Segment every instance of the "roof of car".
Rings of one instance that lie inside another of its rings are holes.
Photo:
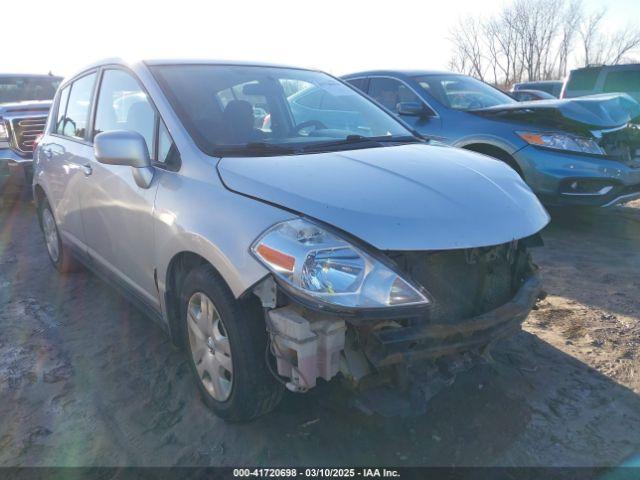
[[[410,77],[434,75],[464,75],[449,71],[429,70],[371,70],[369,71],[365,71],[343,75],[343,77],[349,78],[365,76],[384,75],[399,76]]]
[[[112,57],[99,60],[84,67],[81,71],[83,71],[101,66],[117,64],[130,66],[141,63],[151,66],[162,65],[218,65],[241,66],[254,66],[280,68],[293,68],[303,70],[311,70],[307,68],[260,62],[212,59],[192,58],[163,58],[143,59],[141,58],[133,59],[117,57]]]
[[[614,70],[619,69],[619,70],[640,68],[640,63],[628,63],[630,64],[606,65],[591,65],[574,69],[570,72],[589,70],[605,69],[610,70]]]
[[[147,59],[142,61],[148,65],[191,65],[195,64],[210,65],[250,66],[270,67],[281,68],[291,68],[305,70],[310,70],[307,68],[280,64],[252,61],[223,60],[217,59],[188,59],[182,58],[178,59],[174,58],[170,59]]]
[[[148,59],[134,58],[111,57],[99,60],[85,66],[66,78],[67,82],[71,81],[76,77],[90,70],[109,65],[120,65],[128,67],[134,67],[141,64],[148,66],[171,65],[215,65],[238,66],[253,66],[277,68],[287,68],[314,71],[308,68],[283,65],[259,62],[211,59],[169,58]]]

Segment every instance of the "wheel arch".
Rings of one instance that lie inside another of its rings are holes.
[[[499,146],[493,144],[480,142],[466,144],[460,147],[474,152],[483,154],[502,161],[507,164],[512,168],[523,178],[524,178],[523,170],[513,156],[505,149]]]
[[[197,268],[205,265],[211,268],[224,286],[234,298],[239,299],[243,298],[243,295],[238,295],[234,293],[233,289],[225,277],[212,261],[200,253],[188,250],[184,250],[173,255],[167,266],[164,278],[164,288],[160,290],[164,292],[163,297],[169,330],[172,340],[176,346],[181,346],[181,332],[180,295],[184,281],[188,273]]]
[[[43,188],[40,184],[36,184],[34,187],[34,198],[36,202],[36,207],[39,207],[43,200],[46,199],[46,194]]]
[[[193,269],[205,264],[210,266],[219,274],[218,270],[204,257],[197,253],[190,251],[182,251],[175,254],[169,262],[166,270],[164,292],[164,300],[169,330],[173,343],[177,346],[181,346],[181,328],[180,324],[181,318],[179,309],[180,301],[180,292],[187,273]]]

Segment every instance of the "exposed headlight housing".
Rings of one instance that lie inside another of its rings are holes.
[[[0,119],[0,142],[4,142],[8,141],[9,137],[7,128],[5,123],[4,120]]]
[[[376,309],[409,306],[426,306],[430,301],[419,286],[414,285],[377,259],[345,240],[310,221],[302,219],[295,219],[276,224],[259,237],[250,250],[293,294],[311,302],[349,309]]]
[[[528,143],[532,145],[558,150],[600,155],[606,155],[605,151],[600,147],[594,139],[563,133],[520,132],[515,133]]]

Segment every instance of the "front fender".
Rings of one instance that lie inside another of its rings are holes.
[[[236,298],[269,273],[250,253],[250,246],[261,233],[274,224],[294,217],[294,214],[259,201],[231,192],[218,183],[186,179],[178,175],[168,174],[161,177],[154,212],[155,222],[155,262],[161,303],[165,312],[164,298],[167,288],[169,267],[173,258],[184,252],[197,254],[211,264],[223,278]]]

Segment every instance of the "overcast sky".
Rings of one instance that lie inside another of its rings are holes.
[[[2,30],[3,45],[0,55],[0,72],[49,72],[66,76],[87,64],[104,57],[145,58],[188,57],[263,61],[317,68],[337,74],[372,68],[427,68],[446,69],[450,54],[449,31],[461,15],[488,15],[500,9],[507,0],[441,0],[437,1],[381,0],[366,1],[354,0],[236,0],[216,1],[174,0],[169,2],[125,0],[3,0],[2,5]],[[583,0],[587,9],[609,8],[607,28],[620,28],[630,21],[640,22],[640,0]]]

